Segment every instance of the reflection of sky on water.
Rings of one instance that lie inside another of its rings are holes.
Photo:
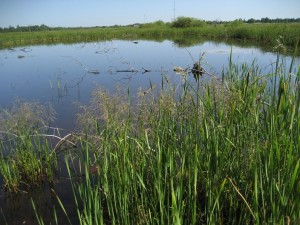
[[[192,67],[194,61],[198,60],[201,54],[205,51],[205,69],[221,77],[222,68],[228,65],[231,49],[233,62],[250,64],[255,60],[265,74],[273,71],[271,66],[276,60],[276,53],[264,53],[254,48],[244,48],[209,42],[192,47],[180,48],[168,40],[160,43],[151,41],[140,41],[136,44],[129,41],[120,41],[114,40],[104,42],[68,45],[38,46],[0,51],[0,106],[9,106],[16,97],[27,100],[37,100],[41,102],[52,102],[58,114],[58,122],[61,127],[71,128],[74,121],[75,100],[86,104],[90,99],[91,91],[97,87],[103,87],[109,90],[113,91],[117,83],[121,83],[125,87],[130,89],[133,94],[140,88],[147,89],[151,83],[160,85],[162,80],[162,73],[169,77],[176,82],[180,82],[181,77],[173,72],[173,66],[179,66],[183,68]],[[283,62],[289,67],[292,57],[285,57]],[[134,73],[116,72],[120,70],[137,70],[140,72]],[[100,74],[89,74],[87,70],[100,72]],[[153,71],[148,73],[142,73],[144,68]],[[294,65],[299,65],[300,61],[298,57]]]

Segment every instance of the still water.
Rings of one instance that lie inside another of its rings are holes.
[[[77,103],[88,104],[93,90],[100,86],[113,93],[117,86],[127,89],[133,94],[140,90],[145,90],[149,88],[150,84],[160,86],[163,77],[167,77],[174,82],[180,83],[182,77],[173,71],[174,67],[191,68],[204,52],[203,67],[212,74],[221,78],[223,68],[228,67],[230,55],[232,51],[232,61],[237,64],[246,63],[250,65],[254,59],[264,75],[274,71],[274,64],[278,58],[275,52],[264,52],[257,48],[246,48],[239,46],[233,46],[222,43],[208,42],[189,47],[182,48],[170,41],[157,42],[153,41],[128,41],[112,40],[112,41],[66,45],[61,44],[50,46],[30,46],[4,50],[0,50],[0,109],[11,107],[16,98],[26,101],[37,101],[41,103],[51,103],[57,114],[54,126],[74,131],[76,118]],[[56,208],[61,224],[68,223],[52,190],[59,196],[68,212],[72,223],[77,224],[78,220],[73,206],[72,193],[68,180],[63,178],[63,173],[61,179],[52,187],[47,186],[32,193],[15,196],[7,196],[4,191],[0,189],[0,224],[7,222],[9,224],[36,224],[36,218],[31,206],[31,199],[33,199],[39,211],[48,222],[53,220],[53,208]],[[283,62],[289,68],[292,58],[284,55]],[[293,72],[300,64],[300,58],[298,57],[295,61]],[[209,80],[210,76],[204,75],[200,80]],[[192,82],[196,82],[191,74],[187,77]],[[145,73],[145,69],[150,71]]]
[[[72,44],[74,45],[31,46],[4,50],[0,50],[0,107],[10,107],[16,98],[26,101],[37,101],[41,103],[51,103],[57,113],[56,127],[73,130],[75,122],[76,102],[85,104],[89,102],[92,92],[96,87],[101,87],[113,92],[116,86],[120,85],[134,93],[141,89],[148,89],[151,83],[160,85],[163,74],[175,82],[180,81],[181,77],[173,71],[173,67],[191,68],[194,62],[199,60],[201,54],[205,51],[204,68],[217,76],[221,76],[222,68],[227,67],[231,50],[234,63],[252,63],[255,59],[264,73],[272,72],[272,65],[276,60],[276,54],[262,51],[256,48],[246,48],[227,45],[223,43],[206,42],[196,46],[181,48],[170,41],[159,42],[149,41],[141,41],[135,42],[114,40],[103,42]],[[288,66],[291,61],[291,57],[285,57],[284,61]],[[299,57],[294,65],[299,65]],[[146,74],[144,69],[152,70]]]

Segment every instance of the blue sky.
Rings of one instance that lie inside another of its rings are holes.
[[[0,0],[0,27],[17,26],[38,25],[43,24],[54,27],[55,26],[71,27],[78,26],[86,26],[123,25],[135,23],[154,22],[152,21],[162,20],[166,22],[172,21],[174,17],[174,0],[76,0]],[[300,18],[300,0],[202,0],[175,0],[175,16],[187,16],[207,20],[232,20],[240,18],[245,19],[253,18],[258,19],[263,17],[276,18]]]

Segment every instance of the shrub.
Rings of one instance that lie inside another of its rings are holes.
[[[196,27],[200,27],[204,25],[205,25],[205,23],[204,21],[193,18],[187,17],[178,17],[171,25],[172,27],[179,28]]]

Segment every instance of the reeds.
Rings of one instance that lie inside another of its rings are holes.
[[[299,147],[300,135],[300,122],[299,118],[300,102],[300,72],[294,74],[284,68],[279,56],[273,74],[262,75],[254,60],[251,65],[235,65],[230,57],[228,68],[224,69],[222,80],[215,79],[207,83],[194,82],[185,76],[182,84],[172,84],[166,76],[162,76],[161,89],[155,93],[150,82],[150,91],[132,97],[129,92],[112,94],[102,90],[95,91],[91,106],[84,108],[84,114],[80,118],[84,135],[81,135],[78,150],[67,155],[65,160],[71,181],[75,202],[74,206],[81,224],[298,224],[300,216],[300,151]],[[6,171],[12,171],[15,165],[11,163]],[[58,200],[66,215],[68,214],[58,196]],[[17,174],[10,179],[19,179]],[[4,157],[1,162],[6,162]],[[40,223],[42,219],[38,216]]]
[[[46,182],[54,182],[54,175],[57,165],[56,155],[51,153],[51,146],[46,136],[43,136],[40,132],[39,128],[45,126],[47,122],[53,118],[54,112],[50,106],[44,106],[37,103],[30,103],[17,100],[11,110],[2,110],[0,113],[0,122],[2,130],[0,132],[1,143],[0,150],[0,176],[2,176],[4,188],[9,192],[26,192],[36,186],[38,186]]]
[[[294,47],[299,38],[299,23],[277,24],[245,24],[241,23],[236,25],[237,24],[205,24],[199,27],[179,28],[173,28],[169,26],[144,27],[136,28],[131,27],[105,28],[73,29],[69,29],[48,31],[26,32],[21,32],[1,33],[0,49],[25,45],[67,43],[90,42],[115,39],[128,40],[155,40],[162,41],[167,39],[177,42],[185,42],[189,39],[188,43],[193,44],[198,43],[206,39],[220,41],[236,41],[244,43],[258,44],[265,49],[272,50],[272,46],[276,45],[276,39],[280,36],[282,36],[284,40],[284,44],[290,48],[287,49],[294,49]]]
[[[279,82],[273,82],[275,74],[264,76],[255,64],[238,66],[230,62],[228,69],[224,71],[223,79],[201,84],[185,80],[183,89],[179,92],[177,86],[166,84],[163,78],[162,89],[159,94],[142,94],[136,98],[127,96],[111,95],[101,90],[95,92],[92,111],[80,120],[86,119],[90,131],[82,141],[82,145],[78,160],[83,178],[73,178],[77,174],[70,170],[78,215],[82,224],[270,224],[298,224],[300,216],[300,199],[299,184],[300,177],[299,140],[300,134],[299,111],[300,94],[299,74],[284,73],[282,68],[275,68]],[[67,160],[70,169],[72,164]]]

